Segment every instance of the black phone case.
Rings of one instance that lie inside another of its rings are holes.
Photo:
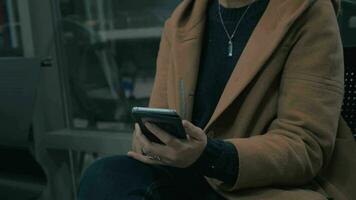
[[[132,115],[134,119],[139,125],[141,129],[143,134],[152,142],[163,144],[155,135],[148,130],[144,124],[145,122],[149,122],[154,124],[171,135],[180,139],[186,139],[186,134],[184,128],[182,124],[181,119],[178,115],[174,116],[173,115],[161,114],[149,112],[132,112]]]

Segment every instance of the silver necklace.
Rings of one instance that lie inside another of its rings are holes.
[[[221,7],[220,0],[218,0],[219,5],[218,7],[218,11],[221,23],[226,34],[229,40],[228,45],[228,56],[231,57],[233,56],[233,44],[232,40],[233,40],[242,21],[247,13],[249,9],[252,5],[254,2],[254,1],[249,5],[243,14],[240,18],[232,34],[230,35],[227,29],[223,19],[221,11]]]

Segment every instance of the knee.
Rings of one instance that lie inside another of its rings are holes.
[[[104,195],[105,193],[109,193],[110,188],[116,188],[115,184],[117,184],[127,172],[132,169],[137,167],[143,164],[127,156],[117,156],[113,157],[109,157],[100,159],[96,161],[91,165],[87,168],[81,179],[80,183],[79,192],[79,196],[91,196],[91,197],[101,194],[99,195]],[[91,193],[95,190],[96,194]],[[86,197],[82,199],[87,199]]]
[[[100,159],[96,161],[88,167],[82,177],[81,183],[82,182],[88,182],[86,181],[93,182],[98,182],[98,180],[113,177],[113,175],[123,173],[121,172],[126,172],[131,169],[135,168],[138,166],[143,164],[127,156],[115,156],[113,157],[108,157]]]

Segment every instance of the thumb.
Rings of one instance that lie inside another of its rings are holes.
[[[190,122],[186,120],[183,120],[182,122],[184,129],[185,127],[186,134],[190,136],[192,138],[197,140],[201,140],[204,136],[204,134],[203,130],[198,127],[194,125]]]

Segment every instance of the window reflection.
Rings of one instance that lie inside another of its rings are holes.
[[[22,48],[22,44],[21,35],[23,34],[21,29],[19,17],[19,8],[17,0],[0,0],[0,57],[19,56],[23,56]]]
[[[356,0],[343,0],[342,3],[341,11],[339,17],[339,22],[344,46],[356,46]]]
[[[130,113],[132,106],[146,106],[152,89],[155,70],[155,64],[163,23],[180,1],[154,0],[61,0],[61,9],[64,44],[67,61],[68,92],[70,97],[70,109],[72,120],[72,127],[77,128],[82,128],[127,131],[131,130],[132,122]]]

